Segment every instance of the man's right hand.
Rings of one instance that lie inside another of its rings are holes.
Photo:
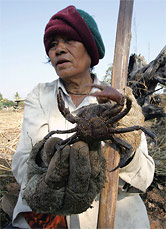
[[[68,180],[69,172],[69,162],[70,146],[66,145],[68,146],[65,147],[61,150],[57,150],[54,154],[48,166],[48,169],[45,177],[45,181],[47,185],[49,185],[50,188],[53,188],[57,190],[61,188],[66,186]],[[56,146],[61,140],[61,139],[54,137],[55,138],[51,138],[50,144],[54,144],[52,145]],[[47,150],[51,149],[51,145],[49,146],[48,144],[50,139],[49,138],[48,143],[46,141],[47,146]],[[50,153],[49,151],[48,153]],[[47,152],[46,153],[47,155]]]

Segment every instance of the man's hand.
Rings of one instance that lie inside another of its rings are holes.
[[[68,209],[68,213],[69,212],[73,214],[78,214],[83,212],[87,210],[91,205],[96,196],[101,190],[104,186],[104,183],[106,180],[105,172],[106,168],[106,162],[104,157],[101,152],[100,145],[101,144],[97,144],[98,147],[89,147],[88,144],[82,141],[78,141],[71,146],[70,155],[70,165],[69,178],[68,183],[66,187],[66,193],[64,203],[64,209]]]
[[[69,172],[69,162],[70,146],[67,146],[61,150],[56,151],[49,164],[48,169],[48,170],[45,177],[45,181],[49,186],[50,188],[59,189],[66,186],[68,180]]]
[[[78,214],[86,210],[90,207],[96,196],[104,186],[104,183],[106,179],[105,173],[106,167],[106,163],[104,157],[101,152],[99,143],[95,148],[91,147],[90,150],[87,143],[81,141],[75,142],[72,146],[66,145],[63,149],[55,151],[56,146],[48,145],[53,143],[57,145],[60,140],[55,138],[46,143],[42,141],[32,149],[28,165],[28,181],[23,193],[23,199],[25,199],[33,211],[38,212],[57,214],[63,214],[67,215],[72,214]],[[44,150],[45,154],[44,158],[48,161],[48,155],[53,155],[51,151],[46,150],[45,144],[47,144],[47,149],[53,149],[54,156],[51,159],[48,168],[42,168],[36,164],[36,155]],[[39,144],[40,150],[36,149]]]

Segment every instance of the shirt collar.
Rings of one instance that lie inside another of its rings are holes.
[[[69,95],[66,90],[64,86],[63,82],[61,78],[58,78],[58,80],[57,89],[61,88],[63,92],[64,94],[65,92],[65,95],[69,96]]]
[[[69,95],[64,86],[63,82],[61,78],[58,78],[58,82],[57,86],[58,90],[60,87],[64,93],[68,96],[69,96]],[[92,79],[93,77],[94,82],[92,83],[96,84],[101,85],[101,80],[100,82],[95,74],[91,74]],[[91,93],[97,91],[95,90],[100,90],[95,88],[95,87],[92,87],[91,92]]]

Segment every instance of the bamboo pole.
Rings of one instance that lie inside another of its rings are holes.
[[[131,35],[131,26],[133,6],[133,0],[120,0],[120,4],[119,11],[117,27],[116,40],[114,58],[112,77],[112,87],[117,89],[121,89],[125,87],[127,79],[128,61],[130,45]],[[113,172],[109,173],[107,170],[106,176],[107,174],[107,181],[105,184],[105,188],[101,191],[99,210],[98,220],[98,224],[97,228],[100,229],[104,228],[105,229],[113,229],[115,225],[116,205],[118,192],[119,174],[119,168]],[[108,170],[115,168],[119,164],[120,157],[118,152],[114,146],[109,145],[106,149],[105,154],[107,165]]]

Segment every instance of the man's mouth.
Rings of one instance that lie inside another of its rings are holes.
[[[71,62],[65,59],[62,59],[57,61],[56,66],[65,64],[66,63]]]

